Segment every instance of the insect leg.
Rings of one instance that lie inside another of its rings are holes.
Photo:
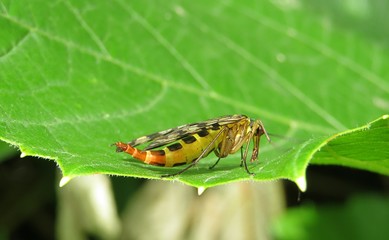
[[[219,157],[217,161],[211,166],[210,165],[209,169],[213,169],[218,163],[221,158]]]
[[[223,133],[227,130],[227,127],[223,127],[220,131],[214,138],[210,143],[203,151],[197,159],[196,159],[186,167],[179,171],[175,173],[171,174],[165,174],[161,176],[162,178],[166,177],[170,177],[174,176],[179,175],[184,172],[196,165],[204,156],[211,148],[215,143],[216,141],[221,135]]]
[[[258,120],[259,124],[262,129],[263,133],[264,133],[269,143],[271,143],[271,140],[262,122],[263,121]]]
[[[244,166],[243,165],[243,146],[240,148],[241,152],[240,150],[241,154],[241,158],[240,167]]]
[[[254,175],[256,174],[251,172],[250,172],[248,168],[246,159],[243,160],[243,161],[245,169],[248,174],[253,176]]]
[[[253,149],[251,159],[250,161],[252,162],[256,160],[257,158],[258,160],[258,156],[260,144],[260,135],[254,135],[253,138]]]
[[[246,147],[246,148],[243,155],[241,160],[243,163],[244,167],[246,171],[249,175],[254,175],[254,173],[251,173],[248,168],[247,163],[247,156],[249,148],[249,142],[248,140]],[[253,136],[253,132],[251,132],[248,138],[249,139],[251,139]]]

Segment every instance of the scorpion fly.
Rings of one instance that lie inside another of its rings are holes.
[[[211,152],[215,153],[218,159],[210,168],[211,169],[217,165],[220,159],[241,150],[241,167],[243,164],[247,174],[254,175],[249,170],[246,161],[249,149],[249,143],[253,139],[253,148],[251,156],[251,162],[255,161],[258,157],[260,141],[260,137],[265,134],[266,138],[270,142],[269,136],[260,120],[251,119],[244,115],[229,115],[201,122],[184,125],[155,133],[135,139],[128,143],[120,142],[114,143],[117,152],[125,152],[129,154],[133,157],[148,164],[167,167],[171,167],[179,165],[188,164],[185,168],[175,173],[162,175],[162,177],[169,177],[178,175],[186,171],[194,166]],[[144,144],[149,144],[143,149],[139,149],[135,147]]]

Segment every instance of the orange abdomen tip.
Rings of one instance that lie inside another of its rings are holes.
[[[133,147],[129,144],[121,142],[117,142],[114,144],[116,147],[116,152],[125,152],[131,155],[135,158],[142,161],[145,161],[147,157],[147,152],[149,151],[145,151],[139,150]]]
[[[127,152],[127,149],[132,146],[129,146],[131,145],[121,142],[117,142],[113,145],[116,145],[116,152]]]

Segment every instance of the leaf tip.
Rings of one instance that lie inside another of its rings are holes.
[[[199,196],[203,194],[203,193],[206,189],[207,188],[200,186],[202,187],[198,187],[197,190]]]
[[[62,177],[62,179],[60,181],[59,186],[62,187],[68,183],[72,178],[73,177],[64,176],[66,177]]]
[[[302,177],[297,178],[295,181],[301,191],[304,192],[306,191],[307,185],[305,176],[300,176]]]

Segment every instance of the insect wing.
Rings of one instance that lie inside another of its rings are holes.
[[[202,130],[216,129],[218,127],[238,121],[247,117],[243,115],[231,115],[208,120],[206,121],[188,124],[155,133],[132,140],[129,144],[135,147],[136,146],[149,142],[152,142],[147,146],[142,150],[149,150],[161,147],[162,146],[167,145],[174,142],[179,140],[189,135],[191,135]]]

